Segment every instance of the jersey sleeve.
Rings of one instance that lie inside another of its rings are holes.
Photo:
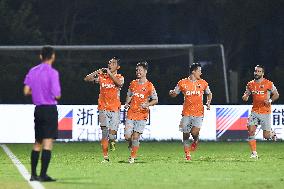
[[[272,87],[271,92],[273,92],[277,90],[276,86],[273,84],[272,83]]]
[[[130,88],[129,88],[127,92],[127,96],[130,97],[134,96],[133,95],[133,94]]]
[[[176,94],[180,94],[181,90],[181,81],[179,81],[174,89],[174,91]]]
[[[274,84],[273,82],[269,82],[268,90],[271,92],[274,92],[276,89],[277,91],[277,89]]]
[[[29,71],[25,78],[24,83],[26,85],[30,87],[31,87],[30,84],[31,86],[31,82],[30,71]]]
[[[54,71],[52,75],[51,82],[52,83],[51,88],[52,95],[55,97],[61,96],[61,90],[59,77],[59,73],[56,71]]]
[[[118,78],[121,82],[122,83],[121,88],[124,84],[124,78],[121,74]]]
[[[133,80],[130,84],[129,89],[128,87],[127,95],[128,97],[132,97],[133,95],[133,87],[134,83]]]
[[[204,91],[204,93],[208,95],[209,93],[210,95],[211,91],[208,85],[207,86]]]
[[[245,94],[246,94],[250,95],[251,93],[251,89],[250,84],[249,82],[246,86]]]
[[[154,86],[153,85],[152,83],[151,86],[150,94],[149,98],[153,100],[158,100],[158,96]]]
[[[94,82],[96,83],[100,83],[100,82],[102,78],[102,74],[98,74],[98,75],[94,77]]]
[[[211,91],[207,82],[205,80],[204,82],[204,93],[208,95],[209,93],[210,95]]]

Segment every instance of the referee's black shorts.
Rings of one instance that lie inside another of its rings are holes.
[[[42,141],[42,139],[53,138],[51,139],[56,139],[58,136],[58,114],[56,105],[40,105],[35,107],[34,115],[35,131],[35,137],[36,141]]]

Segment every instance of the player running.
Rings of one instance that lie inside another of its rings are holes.
[[[199,135],[200,129],[202,125],[204,114],[203,99],[203,95],[206,94],[207,98],[206,105],[208,110],[210,109],[210,105],[212,98],[212,94],[210,90],[207,82],[200,77],[202,73],[201,70],[201,65],[198,63],[193,63],[190,67],[190,74],[188,78],[183,79],[179,81],[174,90],[170,90],[168,94],[172,97],[176,97],[181,91],[183,93],[184,97],[182,116],[179,127],[180,131],[183,132],[183,141],[185,156],[187,161],[190,161],[191,159],[190,151],[195,151],[197,147],[199,140]],[[191,134],[193,141],[191,145],[190,144],[189,138]]]
[[[248,101],[249,96],[252,95],[253,105],[251,113],[248,120],[248,142],[251,150],[251,154],[250,158],[258,159],[258,155],[256,149],[256,145],[255,134],[257,126],[261,124],[261,128],[263,131],[263,137],[268,140],[276,140],[275,132],[271,130],[271,103],[275,101],[279,98],[279,94],[276,88],[272,82],[264,78],[264,66],[256,65],[254,73],[254,80],[247,83],[246,90],[242,98],[244,101]]]
[[[108,68],[102,68],[91,73],[87,75],[84,79],[85,81],[98,83],[100,86],[100,92],[98,101],[99,119],[100,125],[102,132],[102,137],[101,142],[104,159],[103,162],[109,162],[108,151],[108,145],[110,141],[110,149],[115,151],[115,142],[120,121],[120,108],[121,104],[120,99],[120,90],[124,83],[124,77],[116,72],[120,67],[120,59],[114,57],[108,61]]]
[[[148,69],[148,62],[139,62],[136,67],[136,73],[137,79],[132,81],[130,84],[127,94],[125,106],[125,109],[128,109],[127,113],[127,117],[125,125],[125,138],[129,143],[129,149],[131,150],[131,154],[129,158],[129,163],[134,163],[139,147],[139,140],[140,136],[143,132],[148,118],[149,110],[149,106],[153,106],[158,103],[158,97],[155,89],[152,83],[148,81],[146,77]]]

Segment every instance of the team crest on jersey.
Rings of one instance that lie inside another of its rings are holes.
[[[146,90],[145,86],[144,88],[140,89],[145,92]]]
[[[264,88],[264,85],[261,85],[260,88]]]
[[[197,84],[197,88],[201,88],[201,84]]]

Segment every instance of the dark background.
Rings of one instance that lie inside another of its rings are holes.
[[[239,95],[235,104],[242,104],[241,96],[247,82],[253,78],[253,69],[256,64],[263,64],[266,68],[266,77],[274,82],[280,94],[280,98],[277,103],[283,103],[281,96],[284,92],[283,79],[284,69],[284,19],[283,15],[284,5],[284,0],[220,0],[200,1],[188,0],[145,0],[140,2],[131,0],[107,0],[103,1],[93,0],[47,0],[43,1],[31,0],[0,0],[0,45],[103,45],[126,44],[192,44],[196,45],[213,44],[224,44],[228,75],[232,71],[238,74],[235,89]],[[60,73],[62,84],[62,99],[59,104],[96,104],[99,90],[98,86],[93,85],[83,82],[83,77],[88,73],[101,67],[105,67],[105,62],[113,55],[120,56],[122,60],[122,67],[120,71],[125,77],[126,81],[121,93],[123,103],[124,101],[129,82],[135,78],[135,62],[144,59],[150,62],[149,78],[156,86],[159,96],[160,104],[178,104],[182,103],[183,98],[172,99],[167,96],[168,90],[174,87],[179,79],[188,76],[188,57],[186,52],[180,51],[163,51],[151,52],[145,51],[134,51],[125,53],[125,51],[73,52],[57,52],[57,60],[54,66]],[[22,91],[24,76],[32,66],[38,64],[38,52],[32,51],[26,52],[0,51],[0,103],[5,104],[31,103],[30,98],[23,97]],[[209,83],[214,96],[213,104],[225,104],[224,87],[219,50],[209,49],[195,49],[195,61],[208,61],[203,70],[203,76]]]

